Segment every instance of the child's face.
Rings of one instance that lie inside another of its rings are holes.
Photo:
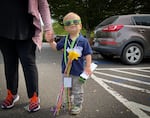
[[[72,35],[79,34],[82,27],[81,21],[79,17],[75,15],[71,14],[73,15],[71,15],[66,18],[65,17],[64,24],[64,29],[70,34],[74,34]]]

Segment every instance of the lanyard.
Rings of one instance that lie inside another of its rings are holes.
[[[64,58],[65,66],[67,63],[67,59],[66,54],[67,50],[66,52],[67,48],[68,34],[65,39],[64,50]],[[74,47],[76,40],[78,37],[78,35],[71,43],[70,48],[72,49]]]

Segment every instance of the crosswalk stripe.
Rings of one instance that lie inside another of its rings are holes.
[[[127,68],[98,68],[95,70],[109,70],[116,69],[123,70],[127,70],[132,69],[130,70],[141,69],[150,69],[150,67],[138,67],[134,68],[130,67],[129,68],[125,67]]]
[[[150,73],[150,71],[149,70],[141,69],[135,69],[133,70],[139,71],[146,72]]]
[[[109,83],[117,85],[131,89],[139,91],[150,94],[150,90],[138,87],[125,84],[117,82],[104,79],[101,78],[103,81]]]
[[[143,77],[150,78],[150,76],[149,75],[145,75],[136,73],[131,72],[123,71],[117,69],[113,70],[115,69],[111,70],[112,71],[123,73],[133,75]]]
[[[93,73],[100,74],[111,77],[116,78],[123,80],[129,81],[141,84],[150,85],[150,83],[148,82],[146,82],[142,81],[129,78],[119,76],[105,73],[96,71]]]
[[[140,118],[150,118],[150,116],[148,116],[144,111],[143,113],[142,109],[146,111],[149,111],[150,107],[148,106],[143,105],[130,101],[129,101],[117,92],[113,90],[114,89],[109,86],[104,82],[103,81],[102,79],[97,77],[96,77],[93,73],[91,77],[99,84],[107,91],[119,101],[130,110],[136,115]]]

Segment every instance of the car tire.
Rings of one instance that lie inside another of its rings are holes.
[[[143,58],[143,48],[141,47],[142,46],[136,43],[132,43],[128,45],[127,45],[124,49],[122,53],[121,60],[124,64],[133,65],[139,64],[142,60]]]

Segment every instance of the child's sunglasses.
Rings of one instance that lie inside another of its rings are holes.
[[[68,20],[63,22],[64,26],[77,25],[81,24],[81,20]]]

